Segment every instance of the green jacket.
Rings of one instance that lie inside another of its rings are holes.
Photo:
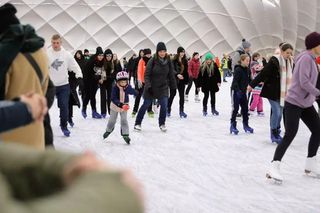
[[[139,213],[143,212],[136,196],[130,189],[121,182],[119,173],[90,172],[80,177],[67,187],[63,186],[62,173],[64,165],[76,157],[75,155],[70,155],[58,152],[52,150],[43,152],[28,148],[20,145],[8,144],[4,144],[0,142],[0,212],[7,213],[92,213]]]

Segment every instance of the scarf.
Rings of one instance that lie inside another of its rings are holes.
[[[4,100],[5,86],[5,80],[6,74],[10,66],[15,58],[19,52],[25,53],[28,52],[32,53],[38,50],[44,46],[44,39],[36,35],[34,28],[29,25],[16,24],[9,27],[7,31],[0,35],[0,94],[0,100]],[[23,72],[23,70],[20,71]]]
[[[289,88],[290,88],[292,77],[293,64],[293,60],[290,58],[287,60],[286,60],[280,55],[276,55],[278,56],[274,56],[278,59],[280,67],[279,71],[280,73],[280,106],[284,107],[285,98],[287,94]]]
[[[125,90],[127,87],[128,86],[124,87],[121,87],[117,82],[116,85],[119,89],[119,99],[120,103],[125,104]],[[118,112],[123,112],[124,110],[112,102],[111,103],[110,108],[115,111]]]

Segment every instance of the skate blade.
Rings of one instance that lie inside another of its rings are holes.
[[[266,174],[266,178],[269,180],[275,181],[274,182],[274,184],[281,185],[283,181],[283,180],[275,178],[274,178],[268,174]]]
[[[320,174],[316,174],[310,171],[305,170],[305,174],[308,178],[309,177],[316,179],[320,179]]]

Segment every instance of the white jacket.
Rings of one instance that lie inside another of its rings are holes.
[[[51,48],[49,48],[47,54],[48,52],[49,64],[49,72],[50,78],[53,82],[55,86],[61,86],[69,84],[68,79],[68,71],[73,72],[76,74],[76,78],[83,78],[82,73],[80,68],[78,64],[71,54],[64,49],[62,47],[60,51],[55,51]]]

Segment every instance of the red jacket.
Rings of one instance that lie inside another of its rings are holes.
[[[190,78],[197,79],[199,74],[200,65],[200,61],[198,58],[197,60],[193,58],[189,61],[188,68],[188,73]]]

